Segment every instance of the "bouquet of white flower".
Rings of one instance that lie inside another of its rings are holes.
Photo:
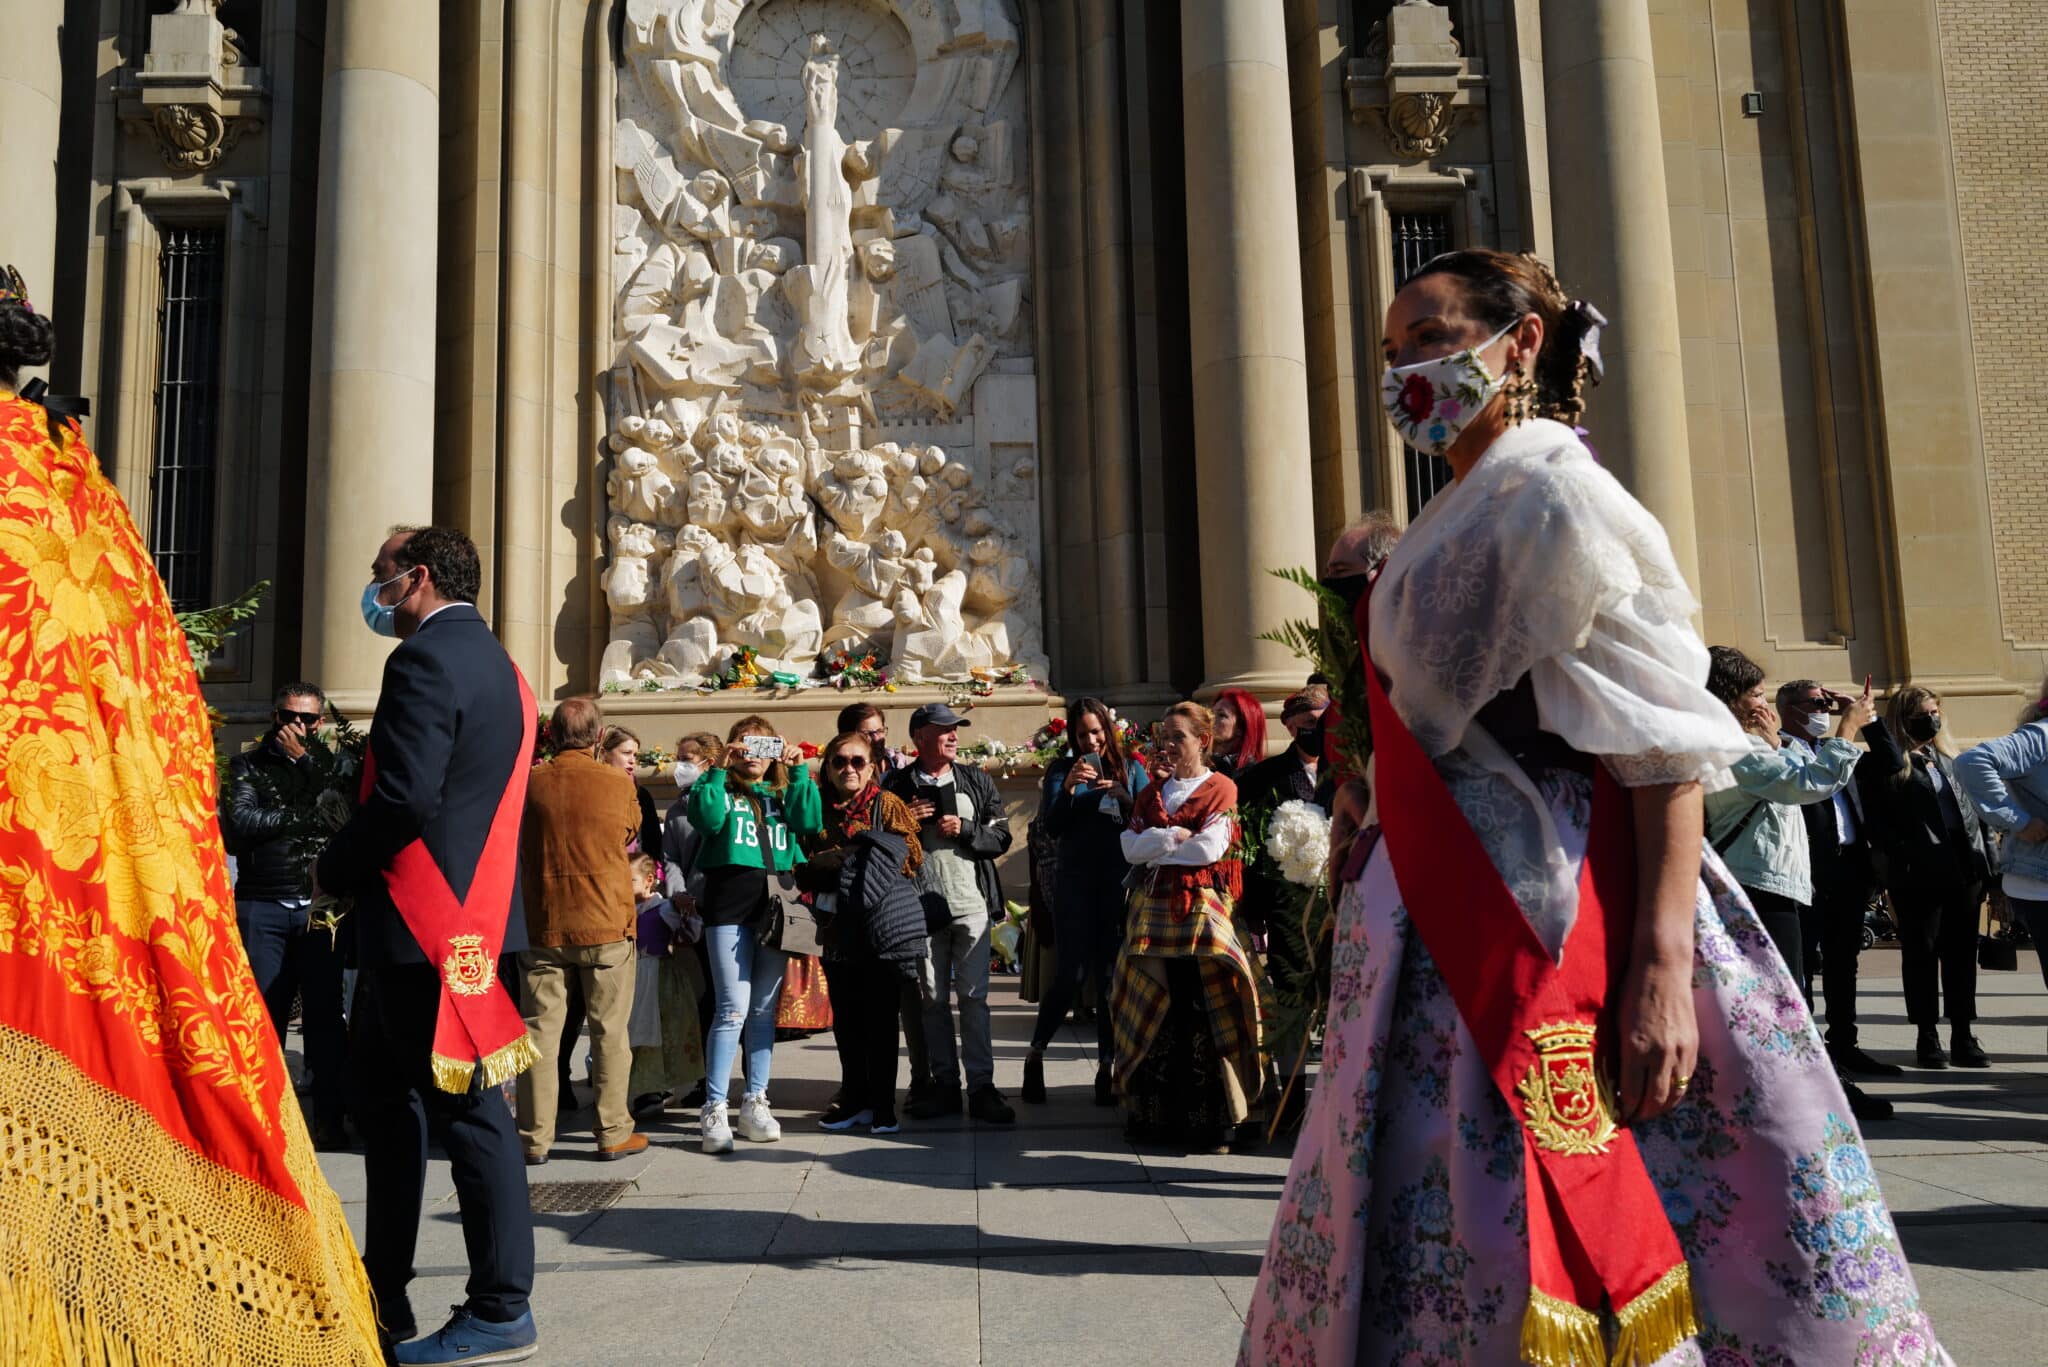
[[[1330,819],[1317,805],[1301,800],[1290,800],[1275,809],[1267,824],[1266,851],[1275,861],[1286,881],[1313,889],[1323,882],[1330,849]]]

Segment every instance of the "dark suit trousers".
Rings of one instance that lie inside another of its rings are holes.
[[[282,1047],[295,995],[303,1002],[302,1025],[305,1059],[310,1076],[315,1127],[339,1126],[346,1110],[346,1059],[342,957],[332,933],[310,928],[310,910],[270,901],[236,898],[237,928]]]
[[[1807,971],[1801,985],[1811,1008],[1813,966],[1818,959],[1824,996],[1827,1043],[1849,1049],[1859,1044],[1856,1015],[1857,969],[1863,926],[1873,880],[1867,851],[1857,845],[1812,850],[1814,901],[1804,917],[1804,961]]]
[[[350,1050],[353,1113],[365,1147],[366,1225],[363,1258],[384,1326],[399,1340],[419,1330],[407,1296],[422,1213],[430,1134],[441,1143],[451,1164],[470,1267],[466,1307],[481,1319],[504,1321],[526,1314],[535,1273],[534,1239],[524,1163],[510,1109],[497,1087],[485,1088],[478,1073],[468,1094],[454,1096],[433,1086],[430,1056],[439,1003],[440,977],[429,965],[365,965],[358,980]]]
[[[1946,885],[1917,883],[1892,892],[1901,942],[1901,968],[1908,1019],[1917,1026],[1933,1026],[1946,1014],[1952,1026],[1967,1027],[1975,1018],[1978,930],[1983,890],[1980,885],[1965,884],[1959,879]]]

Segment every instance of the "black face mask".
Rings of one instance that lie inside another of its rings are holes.
[[[1349,608],[1355,609],[1359,600],[1363,597],[1371,582],[1371,575],[1363,573],[1324,577],[1319,581],[1323,586],[1339,596]]]
[[[1314,725],[1296,736],[1293,744],[1303,757],[1312,760],[1320,757],[1324,748],[1326,728],[1321,718]]]
[[[1933,740],[1942,730],[1942,719],[1939,713],[1926,714],[1922,713],[1907,719],[1904,726],[1908,736],[1917,742],[1925,742]]]

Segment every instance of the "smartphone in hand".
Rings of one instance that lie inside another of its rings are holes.
[[[749,735],[742,738],[741,742],[750,758],[762,759],[772,761],[779,760],[784,756],[785,743],[780,736]]]

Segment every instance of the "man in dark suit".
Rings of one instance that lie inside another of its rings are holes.
[[[1868,835],[1854,784],[1827,800],[1799,807],[1808,835],[1813,894],[1802,928],[1809,982],[1800,984],[1811,1002],[1811,967],[1818,953],[1825,1004],[1827,1049],[1839,1072],[1853,1076],[1897,1077],[1904,1069],[1872,1057],[1859,1047],[1857,1020],[1857,968],[1866,913],[1876,882]],[[1777,701],[1785,743],[1809,751],[1831,732],[1844,701],[1812,680],[1793,680],[1779,687]]]
[[[460,1095],[437,1086],[433,1056],[446,967],[431,960],[393,900],[386,873],[411,846],[423,847],[456,899],[465,899],[502,846],[486,848],[502,799],[532,763],[523,746],[530,704],[516,670],[474,606],[480,583],[479,555],[467,536],[444,527],[399,530],[377,552],[362,610],[372,630],[402,640],[386,665],[370,743],[374,784],[352,821],[336,834],[317,864],[318,886],[355,902],[360,964],[350,1046],[352,1109],[364,1143],[367,1197],[364,1261],[398,1363],[495,1363],[521,1360],[536,1352],[537,1337],[528,1302],[534,1276],[534,1241],[524,1165],[509,1107],[478,1066]],[[430,1130],[451,1162],[470,1265],[467,1300],[440,1331],[410,1342],[418,1328],[407,1296],[422,1209]],[[493,931],[503,926],[502,955],[527,947],[518,883],[515,823],[507,904],[484,909]]]

